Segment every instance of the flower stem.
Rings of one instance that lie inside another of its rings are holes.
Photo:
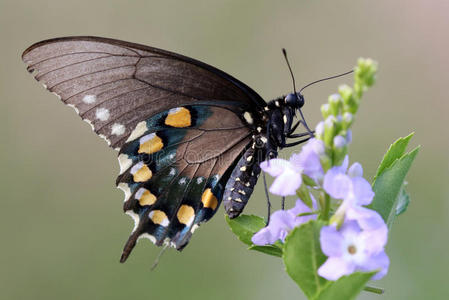
[[[330,197],[327,193],[323,193],[324,197],[324,205],[322,215],[322,219],[327,221],[329,220],[330,208]]]

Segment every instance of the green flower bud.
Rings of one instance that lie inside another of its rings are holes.
[[[322,105],[321,106],[321,112],[324,120],[325,119],[331,114],[330,108],[330,105],[327,103]]]
[[[333,139],[336,134],[337,130],[337,119],[335,116],[331,115],[326,118],[326,119],[324,123],[324,135],[323,140],[326,147],[332,148],[333,143]]]
[[[330,112],[335,116],[337,116],[339,114],[342,107],[342,100],[339,94],[333,94],[329,96],[328,101],[329,102]]]
[[[346,85],[343,85],[339,87],[339,93],[341,97],[343,100],[344,105],[343,106],[343,111],[348,111],[352,113],[356,113],[358,108],[358,101],[355,99],[353,89]]]
[[[315,129],[315,137],[318,139],[323,140],[324,132],[324,121],[322,121],[318,123]]]
[[[342,126],[343,130],[347,130],[352,124],[354,120],[353,114],[352,114],[349,112],[345,112],[342,117]]]
[[[347,142],[346,138],[341,135],[336,135],[333,140],[333,164],[335,165],[340,165],[344,158],[347,153]]]

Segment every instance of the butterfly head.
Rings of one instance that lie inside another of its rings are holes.
[[[284,99],[286,105],[294,109],[294,110],[302,108],[305,102],[304,99],[303,95],[299,93],[289,93]]]

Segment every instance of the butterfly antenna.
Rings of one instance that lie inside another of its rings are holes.
[[[287,56],[287,52],[285,48],[282,48],[282,52],[286,61],[287,65],[291,75],[293,84],[293,87],[295,95],[297,94],[296,91],[295,79],[293,73]]]
[[[354,72],[354,70],[350,70],[350,71],[340,74],[332,76],[318,80],[315,81],[308,84],[302,88],[300,89],[299,93],[300,93],[306,88],[310,86],[319,82],[320,82],[336,78],[347,75]]]
[[[168,248],[168,244],[165,244],[161,251],[159,253],[150,269],[152,271],[154,271],[157,266],[158,266],[160,259],[167,249]]]

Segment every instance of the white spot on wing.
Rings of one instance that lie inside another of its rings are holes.
[[[124,125],[118,123],[114,123],[111,128],[111,134],[119,136],[124,134],[126,129]]]
[[[182,178],[179,180],[179,184],[183,185],[184,184],[186,183],[186,178],[182,177],[184,178]]]
[[[79,114],[79,110],[78,109],[75,105],[72,104],[68,104],[66,105],[74,109],[77,114]]]
[[[139,223],[140,219],[138,215],[131,210],[129,210],[125,212],[127,215],[131,216],[134,221],[134,227],[132,231],[133,232],[135,231]]]
[[[130,173],[134,175],[136,173],[143,167],[144,163],[142,161],[138,163],[131,168]]]
[[[204,180],[203,177],[198,177],[197,180],[197,184],[201,184],[203,181]]]
[[[51,93],[53,94],[57,97],[59,97],[57,98],[61,100],[61,96],[54,92]]]
[[[96,102],[96,96],[94,95],[85,95],[82,100],[83,102],[87,104],[91,104],[95,102]]]
[[[152,134],[145,135],[144,137],[140,138],[139,142],[140,144],[141,145],[148,141],[153,139],[156,136],[155,133],[150,133]]]
[[[129,198],[131,195],[131,191],[128,184],[124,183],[119,183],[117,186],[117,188],[121,189],[125,194],[125,197],[124,202],[126,202]]]
[[[108,145],[111,145],[111,143],[109,139],[104,135],[103,134],[99,134],[99,137],[103,139],[107,142]]]
[[[155,237],[147,233],[144,233],[140,235],[138,239],[140,240],[141,238],[145,238],[150,240],[152,243],[156,244],[156,240],[157,241]]]
[[[176,170],[173,168],[172,167],[169,173],[169,175],[173,176],[174,175],[176,174]]]
[[[194,224],[191,229],[191,230],[192,235],[199,226],[198,224]]]
[[[139,199],[138,200],[142,197],[143,193],[145,193],[147,190],[144,188],[138,188],[140,189],[136,192],[135,197],[135,199]]]
[[[168,115],[174,114],[178,112],[183,108],[181,107],[176,107],[178,108],[173,108],[169,110]]]
[[[110,115],[110,113],[108,109],[104,108],[98,108],[96,111],[96,118],[102,121],[107,121],[109,119]]]
[[[249,112],[245,112],[243,115],[248,124],[253,124],[253,119],[250,113]]]
[[[118,159],[120,167],[120,174],[122,174],[132,165],[132,161],[129,157],[128,155],[124,154],[120,154],[118,157]]]
[[[87,119],[83,119],[83,121],[84,121],[90,125],[93,131],[94,130],[95,130],[93,123],[89,120]]]
[[[146,121],[142,121],[137,124],[135,128],[132,132],[128,138],[126,142],[128,142],[134,140],[139,137],[143,135],[147,130]]]

